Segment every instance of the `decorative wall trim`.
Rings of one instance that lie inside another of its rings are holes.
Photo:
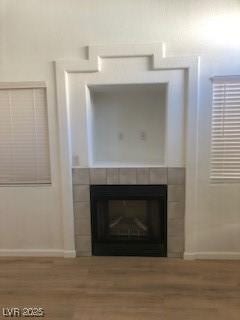
[[[184,255],[184,259],[187,260],[194,260],[201,259],[208,260],[206,259],[213,260],[215,259],[220,260],[240,260],[240,252],[196,252],[188,253],[190,252],[185,252]]]
[[[0,256],[3,257],[68,257],[68,258],[72,257],[72,258],[76,257],[76,252],[74,251],[66,251],[59,249],[12,249],[14,250],[8,249],[0,249]]]
[[[157,44],[135,45],[97,46],[90,46],[88,52],[89,53],[88,60],[76,60],[70,61],[62,60],[55,62],[56,73],[59,135],[60,155],[61,184],[63,216],[62,218],[63,224],[63,228],[64,250],[75,250],[74,237],[74,221],[72,192],[71,153],[71,148],[69,131],[69,109],[67,95],[67,83],[68,73],[101,72],[101,62],[102,58],[137,57],[152,57],[152,63],[151,70],[176,70],[181,69],[187,71],[186,76],[187,91],[186,98],[187,115],[186,118],[186,194],[185,244],[188,251],[194,244],[193,239],[188,238],[188,234],[193,225],[196,208],[197,168],[198,134],[198,96],[199,74],[199,57],[192,56],[188,57],[165,57],[165,53],[166,49],[163,43]]]

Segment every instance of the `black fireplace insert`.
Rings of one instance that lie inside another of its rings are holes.
[[[112,255],[117,256],[167,256],[167,185],[90,185],[91,209],[92,235],[92,249],[93,255],[104,256]]]

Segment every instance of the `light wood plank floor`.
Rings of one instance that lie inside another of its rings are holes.
[[[9,307],[38,306],[44,308],[46,314],[44,319],[59,320],[66,319],[71,320],[136,320],[236,320],[240,320],[240,261],[185,261],[176,259],[123,257],[89,257],[73,259],[47,258],[16,258],[0,259],[0,308]],[[4,318],[0,314],[0,319]]]

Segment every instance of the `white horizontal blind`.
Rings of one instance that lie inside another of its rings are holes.
[[[49,146],[48,125],[46,95],[46,88],[23,88],[5,89],[0,89],[0,184],[38,184],[51,182],[50,173]]]
[[[228,79],[220,79],[222,80],[213,79],[212,115],[212,125],[211,148],[211,161],[210,178],[213,180],[217,180],[221,182],[232,180],[232,181],[240,179],[240,80]]]

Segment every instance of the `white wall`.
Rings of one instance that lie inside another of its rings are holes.
[[[58,143],[56,135],[56,111],[53,61],[62,58],[77,58],[86,57],[84,46],[91,44],[137,43],[166,42],[168,55],[185,55],[198,54],[202,56],[201,65],[199,131],[198,203],[193,221],[193,225],[186,246],[187,252],[230,252],[240,252],[240,203],[239,199],[240,185],[210,185],[208,179],[208,158],[210,130],[209,118],[211,99],[211,85],[208,78],[213,75],[232,74],[240,74],[239,41],[238,28],[228,34],[226,30],[229,25],[234,24],[236,15],[240,13],[240,0],[185,0],[181,1],[137,0],[93,0],[89,1],[69,0],[0,0],[0,81],[9,81],[46,80],[49,85],[49,101],[51,144],[54,183],[51,188],[0,188],[0,248],[5,249],[27,248],[40,249],[51,249],[62,248],[62,236],[58,162]],[[225,13],[225,21],[216,27],[217,21],[214,17]]]

